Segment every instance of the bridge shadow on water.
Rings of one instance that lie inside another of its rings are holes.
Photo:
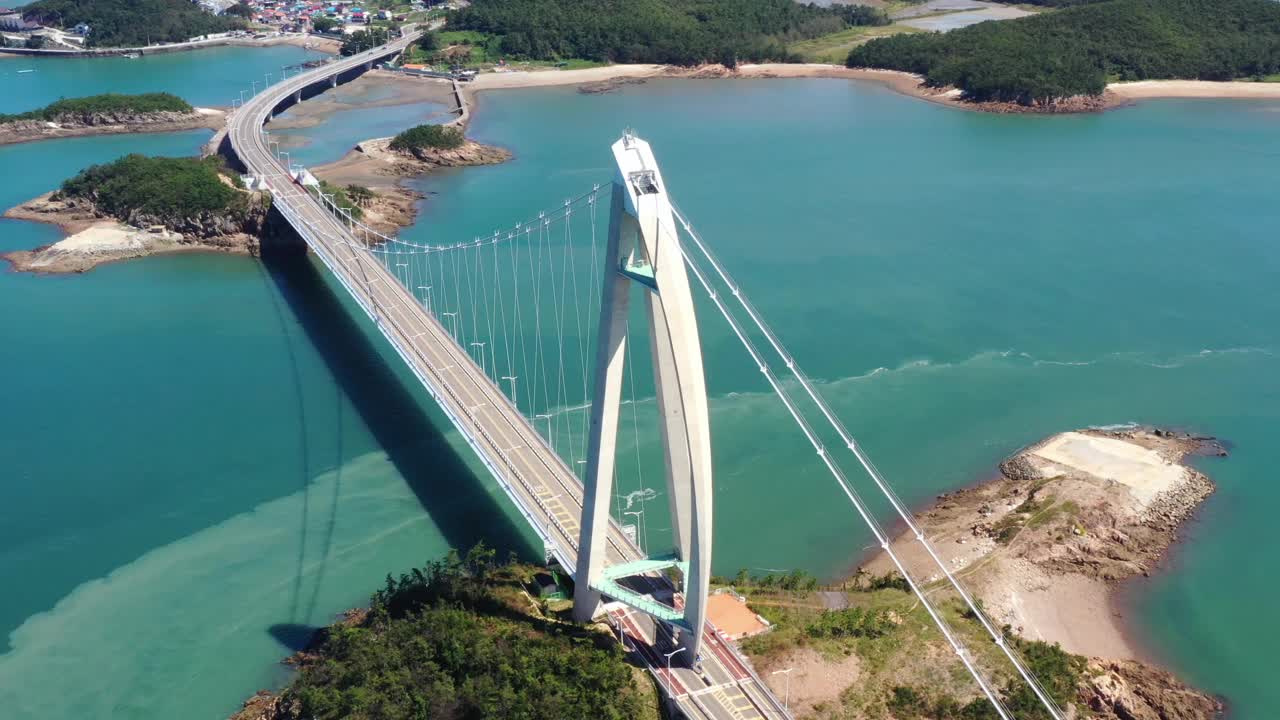
[[[541,557],[541,552],[531,545],[526,534],[513,522],[508,510],[490,494],[441,431],[449,422],[442,413],[428,412],[433,402],[408,371],[401,375],[388,364],[402,362],[371,325],[362,324],[363,314],[353,302],[345,303],[337,295],[346,291],[321,276],[326,270],[294,249],[271,249],[264,243],[262,262],[266,272],[346,397],[449,545],[463,552],[481,540],[504,555],[508,548],[528,558]],[[315,602],[314,592],[306,610],[299,615],[296,598],[290,620],[269,627],[269,634],[290,651],[305,648],[317,627],[309,625]],[[323,579],[330,548],[328,539],[314,580],[317,591]],[[337,511],[336,493],[326,531],[331,535]],[[295,595],[302,582],[302,564],[300,560]],[[303,518],[302,543],[306,543],[307,519]],[[341,425],[335,443],[341,443]],[[422,562],[435,559],[424,555]]]

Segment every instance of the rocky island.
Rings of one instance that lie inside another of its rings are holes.
[[[479,143],[468,138],[460,128],[449,125],[419,125],[390,138],[377,138],[360,142],[340,160],[311,169],[317,177],[332,185],[364,188],[373,194],[362,208],[366,224],[384,234],[394,234],[399,228],[413,224],[421,194],[403,185],[402,180],[444,169],[499,164],[513,157],[509,150]]]
[[[1177,538],[1180,527],[1215,489],[1211,480],[1184,462],[1192,454],[1225,455],[1223,447],[1214,440],[1156,428],[1088,429],[1057,434],[1016,453],[1002,463],[997,477],[974,487],[942,495],[916,520],[942,560],[1005,635],[1065,712],[1119,720],[1210,720],[1225,712],[1221,699],[1193,688],[1151,662],[1131,642],[1120,622],[1122,606],[1117,596],[1123,581],[1152,573]],[[752,608],[773,622],[773,632],[747,640],[745,646],[767,679],[771,670],[795,668],[790,692],[799,717],[996,718],[887,555],[880,551],[866,560],[850,580],[826,590],[783,581],[738,578]],[[1040,717],[1038,704],[912,532],[903,532],[891,542],[896,554],[962,640],[1017,717]]]
[[[18,270],[51,273],[83,272],[104,263],[159,253],[196,250],[257,253],[270,202],[264,194],[243,190],[238,179],[225,171],[218,159],[170,158],[129,155],[110,163],[91,167],[63,183],[61,188],[5,212],[5,217],[57,224],[71,235],[56,243],[29,251],[15,251],[2,256]]]
[[[74,136],[147,132],[166,132],[202,128],[219,129],[225,123],[225,113],[221,110],[193,107],[182,99],[168,93],[149,93],[138,95],[104,94],[81,98],[59,100],[39,109],[17,114],[0,115],[0,145]]]
[[[70,236],[49,246],[0,255],[17,270],[50,273],[84,272],[103,263],[162,253],[197,250],[259,254],[263,234],[273,227],[268,219],[269,193],[245,191],[238,177],[224,168],[221,158],[154,158],[131,154],[112,163],[91,167],[63,183],[60,190],[42,195],[5,212],[4,217],[57,224]],[[468,140],[459,128],[424,124],[393,137],[362,142],[342,160],[312,169],[321,182],[321,189],[372,229],[390,236],[413,222],[421,194],[402,185],[400,180],[444,168],[500,163],[512,157],[508,151]]]

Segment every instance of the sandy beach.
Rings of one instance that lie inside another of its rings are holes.
[[[740,65],[734,72],[719,66],[684,68],[655,65],[616,65],[576,70],[524,71],[482,74],[463,88],[469,97],[490,90],[585,84],[628,78],[754,79],[776,78],[832,78],[877,82],[905,95],[966,110],[1007,112],[1012,109],[1005,104],[987,106],[962,101],[957,89],[937,89],[924,87],[921,76],[904,72],[815,63],[766,63]],[[1280,100],[1280,83],[1262,83],[1242,81],[1218,82],[1187,80],[1153,80],[1109,84],[1105,95],[1100,100],[1084,104],[1083,109],[1094,110],[1120,107],[1134,100],[1158,98],[1228,98]],[[1068,104],[1063,107],[1074,108],[1078,105]]]
[[[1000,477],[976,487],[947,494],[917,518],[945,566],[981,598],[996,621],[1010,624],[1022,637],[1059,643],[1069,652],[1109,660],[1146,660],[1125,631],[1120,613],[1118,582],[1150,573],[1158,564],[1163,552],[1175,542],[1178,526],[1212,490],[1212,482],[1181,461],[1197,448],[1197,440],[1135,429],[1121,432],[1079,431],[1058,434],[1028,448],[1002,464]],[[913,576],[927,584],[942,583],[944,576],[912,534],[902,533],[893,545]],[[878,555],[863,567],[874,575],[895,569],[887,556]]]
[[[1144,81],[1113,83],[1108,85],[1108,90],[1123,98],[1135,100],[1153,98],[1200,98],[1280,100],[1280,83],[1252,82],[1239,81],[1225,82],[1190,80],[1151,80]]]

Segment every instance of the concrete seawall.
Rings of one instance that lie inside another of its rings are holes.
[[[261,47],[287,43],[290,38],[276,37],[259,39],[249,38],[228,37],[178,43],[129,48],[109,48],[74,50],[70,49],[46,48],[37,49],[4,47],[0,48],[0,53],[33,57],[109,57],[135,54],[142,55],[182,52],[212,47],[231,46]],[[333,38],[322,38],[329,40]]]

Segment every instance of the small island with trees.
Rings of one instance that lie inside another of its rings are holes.
[[[194,108],[184,100],[169,93],[121,94],[109,93],[79,98],[61,99],[35,110],[13,114],[0,114],[0,145],[19,142],[82,135],[145,132],[164,132],[200,128],[220,129],[224,121],[224,113],[218,110]]]
[[[237,176],[226,170],[220,158],[151,157],[132,153],[109,163],[89,167],[63,183],[61,188],[7,211],[5,217],[57,224],[71,235],[49,246],[3,255],[18,270],[48,273],[83,272],[103,263],[161,253],[197,250],[258,254],[270,204],[268,196],[243,189]]]

